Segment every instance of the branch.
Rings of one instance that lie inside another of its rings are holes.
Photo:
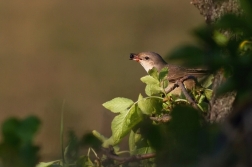
[[[203,15],[207,24],[211,24],[215,22],[222,16],[227,13],[234,13],[238,15],[239,15],[243,12],[242,11],[239,6],[240,6],[239,0],[224,0],[220,1],[210,0],[191,0],[191,2],[190,3],[196,7],[199,11],[201,15]]]
[[[180,87],[187,100],[195,109],[200,110],[196,103],[191,97],[188,93],[184,86],[185,85],[181,82],[183,81],[178,80],[177,83]]]
[[[142,160],[147,159],[153,158],[157,155],[155,153],[143,154],[139,155],[141,154],[131,156],[129,157],[120,157],[114,153],[114,150],[112,146],[108,147],[110,148],[102,148],[102,150],[106,156],[110,159],[118,161],[122,164],[123,163],[129,162]]]
[[[176,88],[180,86],[176,83],[174,83],[172,87],[171,87],[167,90],[164,91],[167,93],[167,94],[174,90]]]
[[[199,108],[196,103],[191,97],[188,93],[183,83],[187,80],[194,80],[195,83],[198,83],[197,78],[193,76],[186,76],[176,81],[172,87],[168,90],[167,89],[166,93],[169,93],[175,89],[175,88],[180,87],[187,100],[195,109],[199,110]]]
[[[151,116],[150,118],[151,120],[163,123],[165,123],[171,120],[171,116],[167,114],[163,114],[165,115],[162,115],[162,117],[153,117]]]

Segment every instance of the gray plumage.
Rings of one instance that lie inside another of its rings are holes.
[[[168,80],[171,82],[173,82],[185,76],[191,75],[192,76],[198,77],[206,75],[208,72],[208,70],[204,69],[190,69],[179,66],[166,63],[160,55],[154,52],[142,52],[137,54],[131,53],[130,55],[130,59],[139,62],[144,68],[147,72],[154,67],[159,71],[163,68],[166,67],[168,67],[169,72],[168,73]]]
[[[209,71],[205,69],[192,69],[186,68],[176,65],[174,65],[166,63],[160,55],[154,52],[143,52],[139,53],[136,54],[131,52],[130,56],[130,60],[133,60],[139,62],[147,72],[154,67],[159,71],[165,67],[168,67],[168,74],[167,79],[168,79],[170,83],[166,89],[167,90],[174,85],[175,81],[182,78],[186,76],[193,76],[198,79],[202,79],[209,75]],[[189,80],[184,82],[185,86],[190,89],[195,86],[195,82],[193,80]],[[181,92],[180,88],[177,88],[171,92],[174,94],[180,94]]]

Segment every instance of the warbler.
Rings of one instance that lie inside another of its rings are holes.
[[[176,81],[186,76],[193,76],[198,79],[198,78],[202,78],[208,75],[209,75],[209,70],[205,69],[193,69],[182,67],[178,65],[168,64],[158,53],[152,52],[142,52],[138,53],[130,53],[130,60],[133,60],[141,64],[146,71],[147,72],[154,67],[159,71],[165,67],[169,68],[168,69],[168,73],[167,78],[169,82],[169,84],[166,90],[170,89],[170,87],[172,87]],[[187,87],[185,88],[191,89],[195,86],[195,82],[192,80],[188,80],[183,83]],[[171,93],[175,94],[179,94],[181,93],[181,89],[179,88],[175,88]]]

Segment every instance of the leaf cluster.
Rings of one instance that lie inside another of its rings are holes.
[[[221,86],[219,90],[219,94],[226,92],[237,90],[237,100],[243,100],[249,97],[252,92],[252,65],[252,24],[251,20],[252,14],[252,5],[251,1],[247,0],[239,0],[244,13],[242,16],[240,16],[233,14],[227,14],[222,17],[214,24],[210,26],[204,26],[195,30],[194,33],[195,36],[199,42],[199,45],[186,45],[179,47],[169,54],[169,58],[173,60],[176,59],[183,60],[187,66],[204,66],[211,70],[212,70],[213,74],[221,69],[227,79],[227,81]]]
[[[0,144],[0,155],[1,161],[3,166],[8,167],[33,167],[38,163],[39,157],[38,155],[39,147],[33,144],[33,140],[36,133],[38,129],[40,124],[40,120],[37,117],[31,116],[22,120],[15,118],[10,118],[6,120],[3,124],[1,128],[2,134],[2,141]]]
[[[137,125],[143,120],[145,116],[147,116],[164,113],[165,112],[169,112],[169,110],[163,110],[163,105],[169,106],[171,105],[169,101],[164,102],[164,97],[161,97],[165,94],[164,90],[168,84],[168,80],[166,78],[168,72],[168,68],[164,68],[159,74],[157,69],[153,68],[153,69],[149,71],[149,75],[142,77],[141,80],[142,82],[146,83],[145,93],[147,94],[147,97],[144,97],[140,94],[137,101],[135,103],[133,100],[121,97],[115,98],[103,104],[104,107],[108,109],[112,112],[118,114],[113,120],[111,124],[112,135],[108,143],[106,140],[103,144],[104,147],[108,147],[110,145],[116,146],[122,139],[124,137]]]
[[[140,80],[146,84],[145,91],[147,96],[139,95],[137,101],[126,98],[120,97],[115,98],[103,104],[105,108],[116,114],[111,124],[112,135],[109,137],[102,136],[98,131],[93,131],[93,135],[99,140],[104,148],[108,148],[112,147],[111,156],[121,157],[121,154],[128,153],[128,156],[138,155],[139,156],[151,153],[155,153],[157,157],[135,162],[116,162],[115,159],[107,158],[110,156],[104,154],[100,157],[96,156],[95,160],[99,159],[99,163],[94,163],[91,159],[89,154],[83,157],[80,165],[85,166],[189,166],[224,166],[237,166],[246,164],[247,157],[249,157],[248,151],[245,146],[239,143],[240,137],[237,143],[232,143],[234,139],[224,133],[219,125],[206,123],[202,117],[203,113],[196,110],[191,107],[183,95],[179,96],[175,96],[171,94],[167,94],[164,89],[170,84],[166,78],[169,71],[165,68],[159,72],[154,68],[148,72],[149,75],[142,77]],[[243,100],[249,99],[252,93],[252,34],[252,1],[248,0],[239,0],[244,13],[243,17],[232,14],[228,14],[219,19],[215,24],[198,28],[194,31],[194,35],[200,43],[197,45],[185,45],[178,48],[171,52],[169,58],[174,59],[184,60],[189,67],[200,66],[205,66],[214,73],[218,71],[223,72],[226,78],[226,82],[219,88],[219,93],[237,90],[238,99]],[[203,111],[207,111],[208,106],[206,102],[211,99],[211,89],[204,89],[200,91],[194,89],[189,93]],[[129,150],[124,152],[121,151],[119,146],[123,138],[127,137],[129,134]],[[168,122],[163,123],[150,119],[151,117],[160,118],[168,114],[172,119]],[[205,88],[210,88],[212,77],[203,84]]]
[[[184,105],[189,106],[189,104],[183,95],[179,96],[174,95],[170,93],[167,94],[165,90],[169,84],[167,77],[168,73],[168,68],[163,68],[159,73],[155,67],[148,72],[149,75],[144,76],[140,80],[146,84],[145,91],[146,97],[140,94],[137,101],[134,102],[133,100],[127,98],[119,97],[113,99],[103,104],[103,106],[112,112],[118,114],[113,120],[111,124],[112,136],[107,138],[98,133],[99,132],[94,131],[93,134],[103,142],[102,146],[106,148],[113,146],[116,154],[120,153],[119,149],[119,145],[123,138],[129,134],[129,152],[128,150],[129,155],[141,155],[156,152],[156,148],[151,145],[159,142],[150,142],[149,136],[145,134],[146,127],[157,126],[161,124],[160,122],[155,120],[151,120],[150,117],[160,118],[162,120],[163,117],[168,115],[169,116],[171,112],[176,105]],[[195,89],[191,91],[191,94],[195,100],[197,100],[199,106],[202,110],[207,108],[207,103],[204,103],[204,99],[207,99],[205,93],[201,93]],[[211,78],[204,83],[204,86],[209,87],[211,84]],[[154,160],[150,159],[149,160],[141,161],[141,163],[145,163],[152,164]],[[208,93],[207,97],[211,97]],[[155,139],[158,136],[154,135]],[[205,89],[206,91],[211,89]]]

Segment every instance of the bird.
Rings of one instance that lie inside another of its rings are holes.
[[[208,75],[209,75],[209,70],[207,69],[192,69],[183,67],[178,65],[168,64],[158,53],[152,52],[142,52],[138,53],[130,53],[130,60],[133,60],[139,63],[140,63],[147,73],[150,70],[154,67],[159,71],[165,67],[169,68],[168,69],[168,73],[167,78],[169,82],[169,86],[165,89],[167,90],[174,85],[176,81],[184,77],[188,76],[192,76],[198,79],[199,78],[203,78]],[[192,80],[188,80],[183,83],[187,87],[185,88],[191,89],[195,86],[195,82]],[[181,93],[181,89],[180,88],[176,88],[170,93],[179,95]]]

